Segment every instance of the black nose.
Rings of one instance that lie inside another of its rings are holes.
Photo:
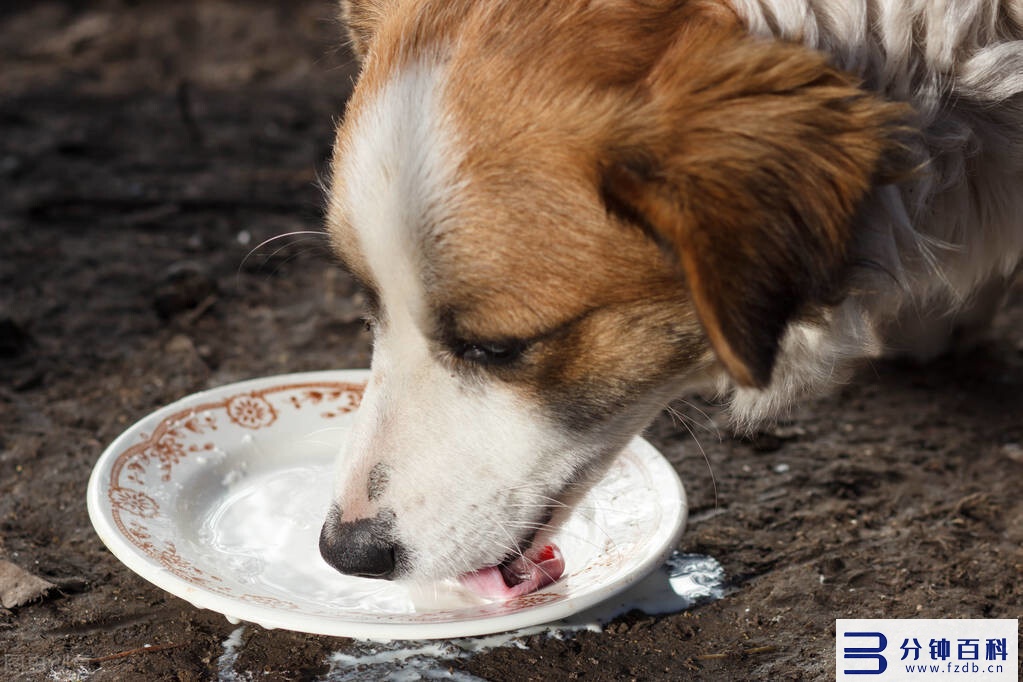
[[[356,576],[387,579],[394,577],[399,546],[392,538],[394,520],[393,513],[383,511],[371,518],[364,518],[351,521],[342,521],[340,512],[333,508],[321,530],[319,545],[321,556],[333,567],[342,573]]]

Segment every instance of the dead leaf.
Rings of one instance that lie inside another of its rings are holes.
[[[11,609],[40,598],[55,585],[34,575],[7,561],[0,560],[0,603],[4,608]]]

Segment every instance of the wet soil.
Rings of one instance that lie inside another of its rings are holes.
[[[148,584],[114,559],[92,531],[85,508],[85,487],[92,465],[104,447],[135,419],[192,391],[245,378],[292,371],[368,365],[368,343],[354,286],[332,263],[319,234],[321,215],[320,178],[329,154],[333,122],[341,112],[354,75],[330,1],[137,1],[9,3],[0,13],[0,488],[0,558],[56,585],[33,602],[0,611],[0,679],[204,680],[217,678],[223,643],[235,627]],[[750,438],[731,434],[718,406],[693,396],[653,424],[647,436],[677,465],[691,494],[692,520],[681,547],[720,559],[729,577],[728,597],[683,613],[654,617],[633,612],[604,628],[561,640],[537,635],[523,648],[499,648],[449,665],[488,680],[831,679],[836,617],[1018,618],[1023,610],[1023,288],[1016,287],[986,342],[968,354],[919,368],[878,362],[829,397],[799,406],[790,420]],[[328,671],[327,656],[348,646],[347,641],[250,627],[232,669],[239,679],[314,679]]]

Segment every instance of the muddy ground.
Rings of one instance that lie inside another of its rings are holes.
[[[204,387],[264,374],[368,365],[368,341],[351,284],[332,264],[318,235],[301,235],[252,249],[273,235],[320,228],[321,191],[316,186],[354,73],[329,1],[5,2],[0,18],[0,557],[56,585],[34,602],[0,611],[0,679],[213,680],[232,624],[154,588],[113,559],[92,531],[85,508],[85,485],[94,460],[121,429],[163,404]],[[718,408],[696,398],[682,406],[700,443],[665,415],[648,435],[677,465],[690,491],[693,519],[681,547],[719,558],[729,575],[730,596],[687,612],[659,617],[631,614],[604,629],[563,640],[533,637],[527,649],[503,648],[449,664],[487,680],[618,679],[829,679],[834,671],[834,619],[841,617],[1019,617],[1023,608],[1023,289],[1016,287],[988,342],[966,356],[919,368],[876,363],[832,396],[799,407],[791,421],[751,439],[732,436]],[[326,655],[347,648],[348,641],[250,627],[233,666],[240,679],[313,679],[327,671]]]

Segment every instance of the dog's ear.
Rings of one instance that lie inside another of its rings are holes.
[[[609,207],[638,223],[678,260],[692,303],[716,355],[738,385],[764,388],[769,382],[781,339],[789,322],[800,313],[834,300],[848,259],[852,220],[869,187],[888,173],[907,111],[867,94],[853,80],[830,67],[822,56],[799,45],[755,40],[726,27],[709,24],[684,35],[652,69],[636,99],[639,103],[625,133],[621,133],[603,170],[603,191]]]
[[[384,14],[388,0],[340,0],[341,18],[347,28],[351,47],[358,60],[364,60]]]

